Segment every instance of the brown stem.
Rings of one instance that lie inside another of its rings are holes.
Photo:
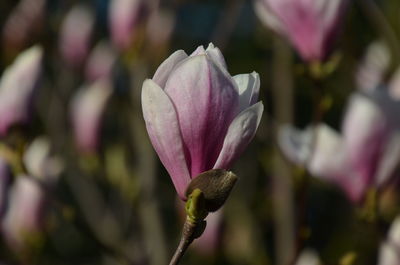
[[[187,219],[186,220],[183,227],[181,239],[177,248],[169,264],[170,265],[177,265],[185,253],[189,246],[193,241],[196,237],[196,232],[198,225],[197,225]]]

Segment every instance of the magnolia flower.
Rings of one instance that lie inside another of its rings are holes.
[[[259,17],[266,25],[287,38],[292,44],[305,61],[320,61],[326,59],[332,47],[332,43],[338,32],[338,27],[340,23],[348,1],[346,0],[255,0],[255,10]]]
[[[95,81],[102,78],[111,78],[112,69],[113,65],[116,60],[116,53],[108,43],[104,41],[100,41],[95,47],[90,54],[87,61],[85,72],[87,81]]]
[[[388,47],[381,41],[377,41],[368,46],[366,53],[359,66],[356,75],[356,79],[357,87],[362,91],[368,93],[376,89],[381,85],[385,75],[390,65],[390,52]]]
[[[8,132],[9,127],[17,123],[22,123],[27,122],[29,115],[29,110],[31,97],[40,75],[41,69],[42,50],[41,47],[35,46],[20,54],[12,65],[7,68],[4,72],[0,82],[0,135],[4,135]]]
[[[94,19],[93,15],[88,8],[78,5],[73,8],[67,13],[63,22],[60,30],[59,47],[61,54],[68,63],[73,66],[78,66],[82,64],[88,54],[90,43],[91,34],[93,29],[94,23]]]
[[[158,10],[152,13],[148,20],[146,30],[147,38],[152,46],[158,48],[158,49],[164,45],[170,40],[175,24],[175,17],[170,12],[162,10]]]
[[[46,5],[46,0],[21,0],[15,7],[6,21],[3,28],[3,37],[5,42],[5,46],[19,49],[27,44],[27,42],[31,40],[32,36],[37,32],[41,25],[44,17]]]
[[[362,199],[367,189],[371,187],[379,187],[386,183],[393,174],[400,157],[400,134],[391,128],[384,114],[376,104],[364,96],[355,94],[350,101],[343,124],[342,135],[325,125],[311,127],[302,132],[288,126],[282,128],[279,134],[279,143],[285,155],[293,162],[307,167],[311,174],[335,183],[342,187],[351,200],[357,202]]]
[[[100,79],[89,86],[81,88],[74,97],[71,107],[71,115],[75,138],[78,146],[82,151],[89,152],[93,152],[97,149],[99,134],[99,130],[101,122],[101,118],[106,106],[106,104],[112,93],[112,87],[110,81],[107,79]]]
[[[11,248],[17,251],[19,251],[25,247],[29,240],[37,236],[42,231],[44,218],[43,219],[45,200],[45,194],[43,190],[33,179],[26,176],[19,176],[11,189],[9,197],[9,206],[2,222],[2,232],[6,241]]]
[[[137,31],[137,27],[140,22],[141,17],[144,15],[145,9],[145,1],[141,0],[112,0],[110,4],[110,22],[111,36],[114,43],[119,49],[123,50],[127,49],[133,40]]]
[[[378,261],[378,265],[396,265],[400,264],[400,217],[397,217],[392,224],[388,233],[388,235],[386,241],[382,244],[380,248]]]
[[[152,79],[144,80],[142,91],[142,106],[144,118],[150,139],[161,161],[170,175],[179,196],[185,201],[185,191],[192,178],[205,171],[218,168],[223,169],[228,169],[244,150],[254,136],[263,112],[263,106],[262,102],[257,102],[260,83],[258,73],[243,74],[232,77],[228,72],[224,59],[219,49],[210,44],[206,51],[201,45],[189,56],[182,50],[176,51],[160,65]]]
[[[23,161],[26,168],[29,174],[39,180],[43,182],[48,184],[52,184],[55,182],[63,167],[61,160],[57,157],[50,154],[50,150],[51,146],[49,140],[44,137],[39,137],[34,140],[29,146],[25,152],[23,156]]]

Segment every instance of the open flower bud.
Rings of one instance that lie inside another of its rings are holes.
[[[142,92],[142,108],[147,130],[151,141],[161,161],[169,173],[181,199],[186,200],[186,190],[191,180],[203,172],[212,169],[229,169],[253,138],[260,121],[263,110],[263,103],[257,102],[260,83],[258,73],[243,74],[232,77],[228,72],[225,61],[219,49],[210,44],[206,50],[200,45],[189,57],[183,50],[178,50],[161,64],[152,79],[148,79],[143,83]]]

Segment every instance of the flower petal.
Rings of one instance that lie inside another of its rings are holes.
[[[354,169],[364,176],[365,181],[371,181],[375,173],[384,143],[386,140],[388,132],[388,128],[386,120],[383,114],[376,104],[364,96],[356,94],[351,99],[343,125],[343,130],[344,144],[350,160]]]
[[[266,26],[271,27],[271,29],[277,32],[284,34],[285,27],[284,25],[278,16],[276,16],[270,8],[268,3],[264,0],[256,0],[255,2],[254,0],[255,8],[255,12],[259,18]]]
[[[213,168],[221,168],[225,169],[229,168],[234,161],[244,150],[250,142],[254,136],[260,122],[264,107],[262,103],[263,102],[259,102],[248,108],[239,114],[233,121],[229,128],[226,136],[224,142],[222,149],[216,163]]]
[[[211,57],[212,61],[213,59],[217,64],[225,69],[227,69],[227,66],[224,58],[219,48],[215,47],[212,43],[210,43],[206,50],[207,55]]]
[[[179,124],[175,110],[173,105],[169,98],[165,93],[156,83],[149,79],[148,79],[143,83],[142,92],[142,106],[144,118],[150,139],[161,161],[170,175],[179,196],[183,199],[185,199],[185,191],[190,179],[188,168],[186,163],[181,135],[179,128]]]
[[[203,46],[204,45],[201,45],[197,47],[195,51],[193,51],[190,55],[190,57],[193,57],[198,55],[202,55],[206,54],[206,52]]]
[[[382,153],[382,156],[379,161],[379,166],[375,175],[375,183],[378,187],[385,183],[392,177],[395,170],[400,161],[400,133],[396,131],[389,138],[385,145],[385,148]]]
[[[308,166],[311,173],[317,176],[328,179],[336,181],[343,175],[346,167],[346,156],[345,151],[342,144],[342,138],[336,131],[324,124],[319,125],[310,129],[309,133],[310,133],[312,137],[316,137],[316,142],[313,148],[313,142],[311,142],[311,157],[308,162]]]
[[[188,57],[188,55],[182,50],[178,50],[168,57],[158,68],[152,79],[152,80],[162,88],[164,88],[169,76],[176,65]]]
[[[168,94],[175,106],[179,121],[184,143],[187,148],[188,152],[186,159],[190,165],[191,176],[196,176],[200,173],[212,168],[220,152],[226,133],[231,122],[237,113],[239,98],[236,86],[232,78],[226,75],[224,71],[205,55],[199,55],[191,57],[178,66],[173,72],[166,84],[165,91]]]
[[[233,77],[238,87],[239,91],[239,105],[240,111],[242,111],[252,105],[256,103],[259,95],[260,81],[258,73],[254,72],[253,72],[249,74],[240,74]]]
[[[16,59],[13,64],[6,68],[3,73],[0,83],[0,135],[6,134],[10,126],[14,125],[16,123],[23,123],[28,121],[30,116],[29,107],[33,93],[37,84],[42,70],[41,63],[43,55],[43,49],[39,46],[33,46],[20,54]]]
[[[296,129],[296,128],[289,124],[285,124],[280,127],[278,131],[278,144],[280,148],[283,153],[291,162],[301,166],[305,166],[307,160],[310,156],[311,152],[312,134],[310,129],[304,130],[304,131]]]

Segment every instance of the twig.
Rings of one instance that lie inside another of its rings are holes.
[[[196,223],[192,222],[189,218],[187,218],[183,226],[182,234],[181,239],[177,248],[169,264],[170,265],[175,265],[179,264],[180,261],[191,243],[198,237],[199,237],[199,228],[201,232],[205,229],[202,229],[201,230],[201,225],[205,225],[205,220],[200,223]]]

